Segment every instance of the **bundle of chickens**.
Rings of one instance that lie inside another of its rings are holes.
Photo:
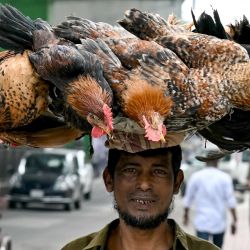
[[[136,9],[126,10],[124,19],[118,21],[119,27],[103,23],[96,23],[80,17],[70,16],[62,23],[54,27],[41,19],[32,20],[10,5],[0,5],[0,47],[5,49],[0,55],[0,138],[3,143],[36,147],[48,147],[62,145],[88,134],[94,137],[107,135],[109,146],[118,147],[126,142],[135,142],[143,138],[150,147],[169,146],[178,144],[189,135],[198,133],[227,151],[243,150],[249,147],[249,133],[244,133],[244,129],[249,131],[250,87],[250,63],[247,45],[243,46],[234,36],[248,31],[241,32],[239,26],[249,27],[248,22],[230,26],[234,33],[226,32],[219,19],[218,13],[215,11],[215,21],[205,13],[196,21],[193,15],[196,32],[191,31],[190,25],[181,25],[172,15],[166,20],[156,14],[142,12]]]

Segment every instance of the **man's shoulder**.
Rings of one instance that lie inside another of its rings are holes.
[[[112,228],[116,227],[119,222],[119,220],[117,219],[108,224],[103,228],[100,231],[94,232],[85,236],[79,238],[70,242],[61,249],[62,250],[82,250],[86,248],[87,249],[92,249],[92,250],[96,249],[101,246],[105,247],[104,246],[106,245],[109,232]]]
[[[85,247],[94,239],[97,234],[97,232],[93,232],[95,233],[92,233],[88,235],[81,237],[70,242],[61,249],[62,250],[81,250]]]

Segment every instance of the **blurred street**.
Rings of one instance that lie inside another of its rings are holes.
[[[0,221],[3,233],[11,235],[13,242],[14,250],[58,250],[66,243],[76,238],[97,230],[101,228],[112,219],[116,217],[116,213],[112,206],[112,197],[104,189],[101,177],[95,180],[92,200],[83,202],[81,210],[69,212],[66,212],[62,210],[52,209],[31,208],[25,209],[8,210],[4,212],[2,220]],[[248,215],[249,209],[248,205],[249,199],[249,194],[246,194],[243,202],[239,204],[237,209],[239,218],[238,225],[238,231],[237,235],[233,236],[228,231],[226,235],[224,249],[227,250],[250,250],[249,221]],[[183,213],[182,200],[180,196],[177,196],[175,200],[174,210],[170,217],[175,218],[178,223],[182,225],[182,217]],[[191,224],[189,227],[183,227],[188,232],[193,233],[193,228]]]

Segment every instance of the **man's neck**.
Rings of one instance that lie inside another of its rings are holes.
[[[174,239],[174,233],[170,226],[169,226],[167,222],[162,224],[155,229],[145,230],[134,228],[125,224],[123,220],[120,220],[120,222],[116,229],[111,233],[108,243],[108,249],[111,250],[166,250],[170,249],[173,245]]]

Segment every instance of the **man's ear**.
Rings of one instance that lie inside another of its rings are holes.
[[[106,189],[108,192],[112,192],[113,190],[113,180],[107,168],[108,167],[106,167],[103,172],[103,178]]]
[[[182,170],[180,169],[178,172],[178,173],[175,180],[174,189],[174,194],[178,194],[180,187],[184,179],[184,175]]]

